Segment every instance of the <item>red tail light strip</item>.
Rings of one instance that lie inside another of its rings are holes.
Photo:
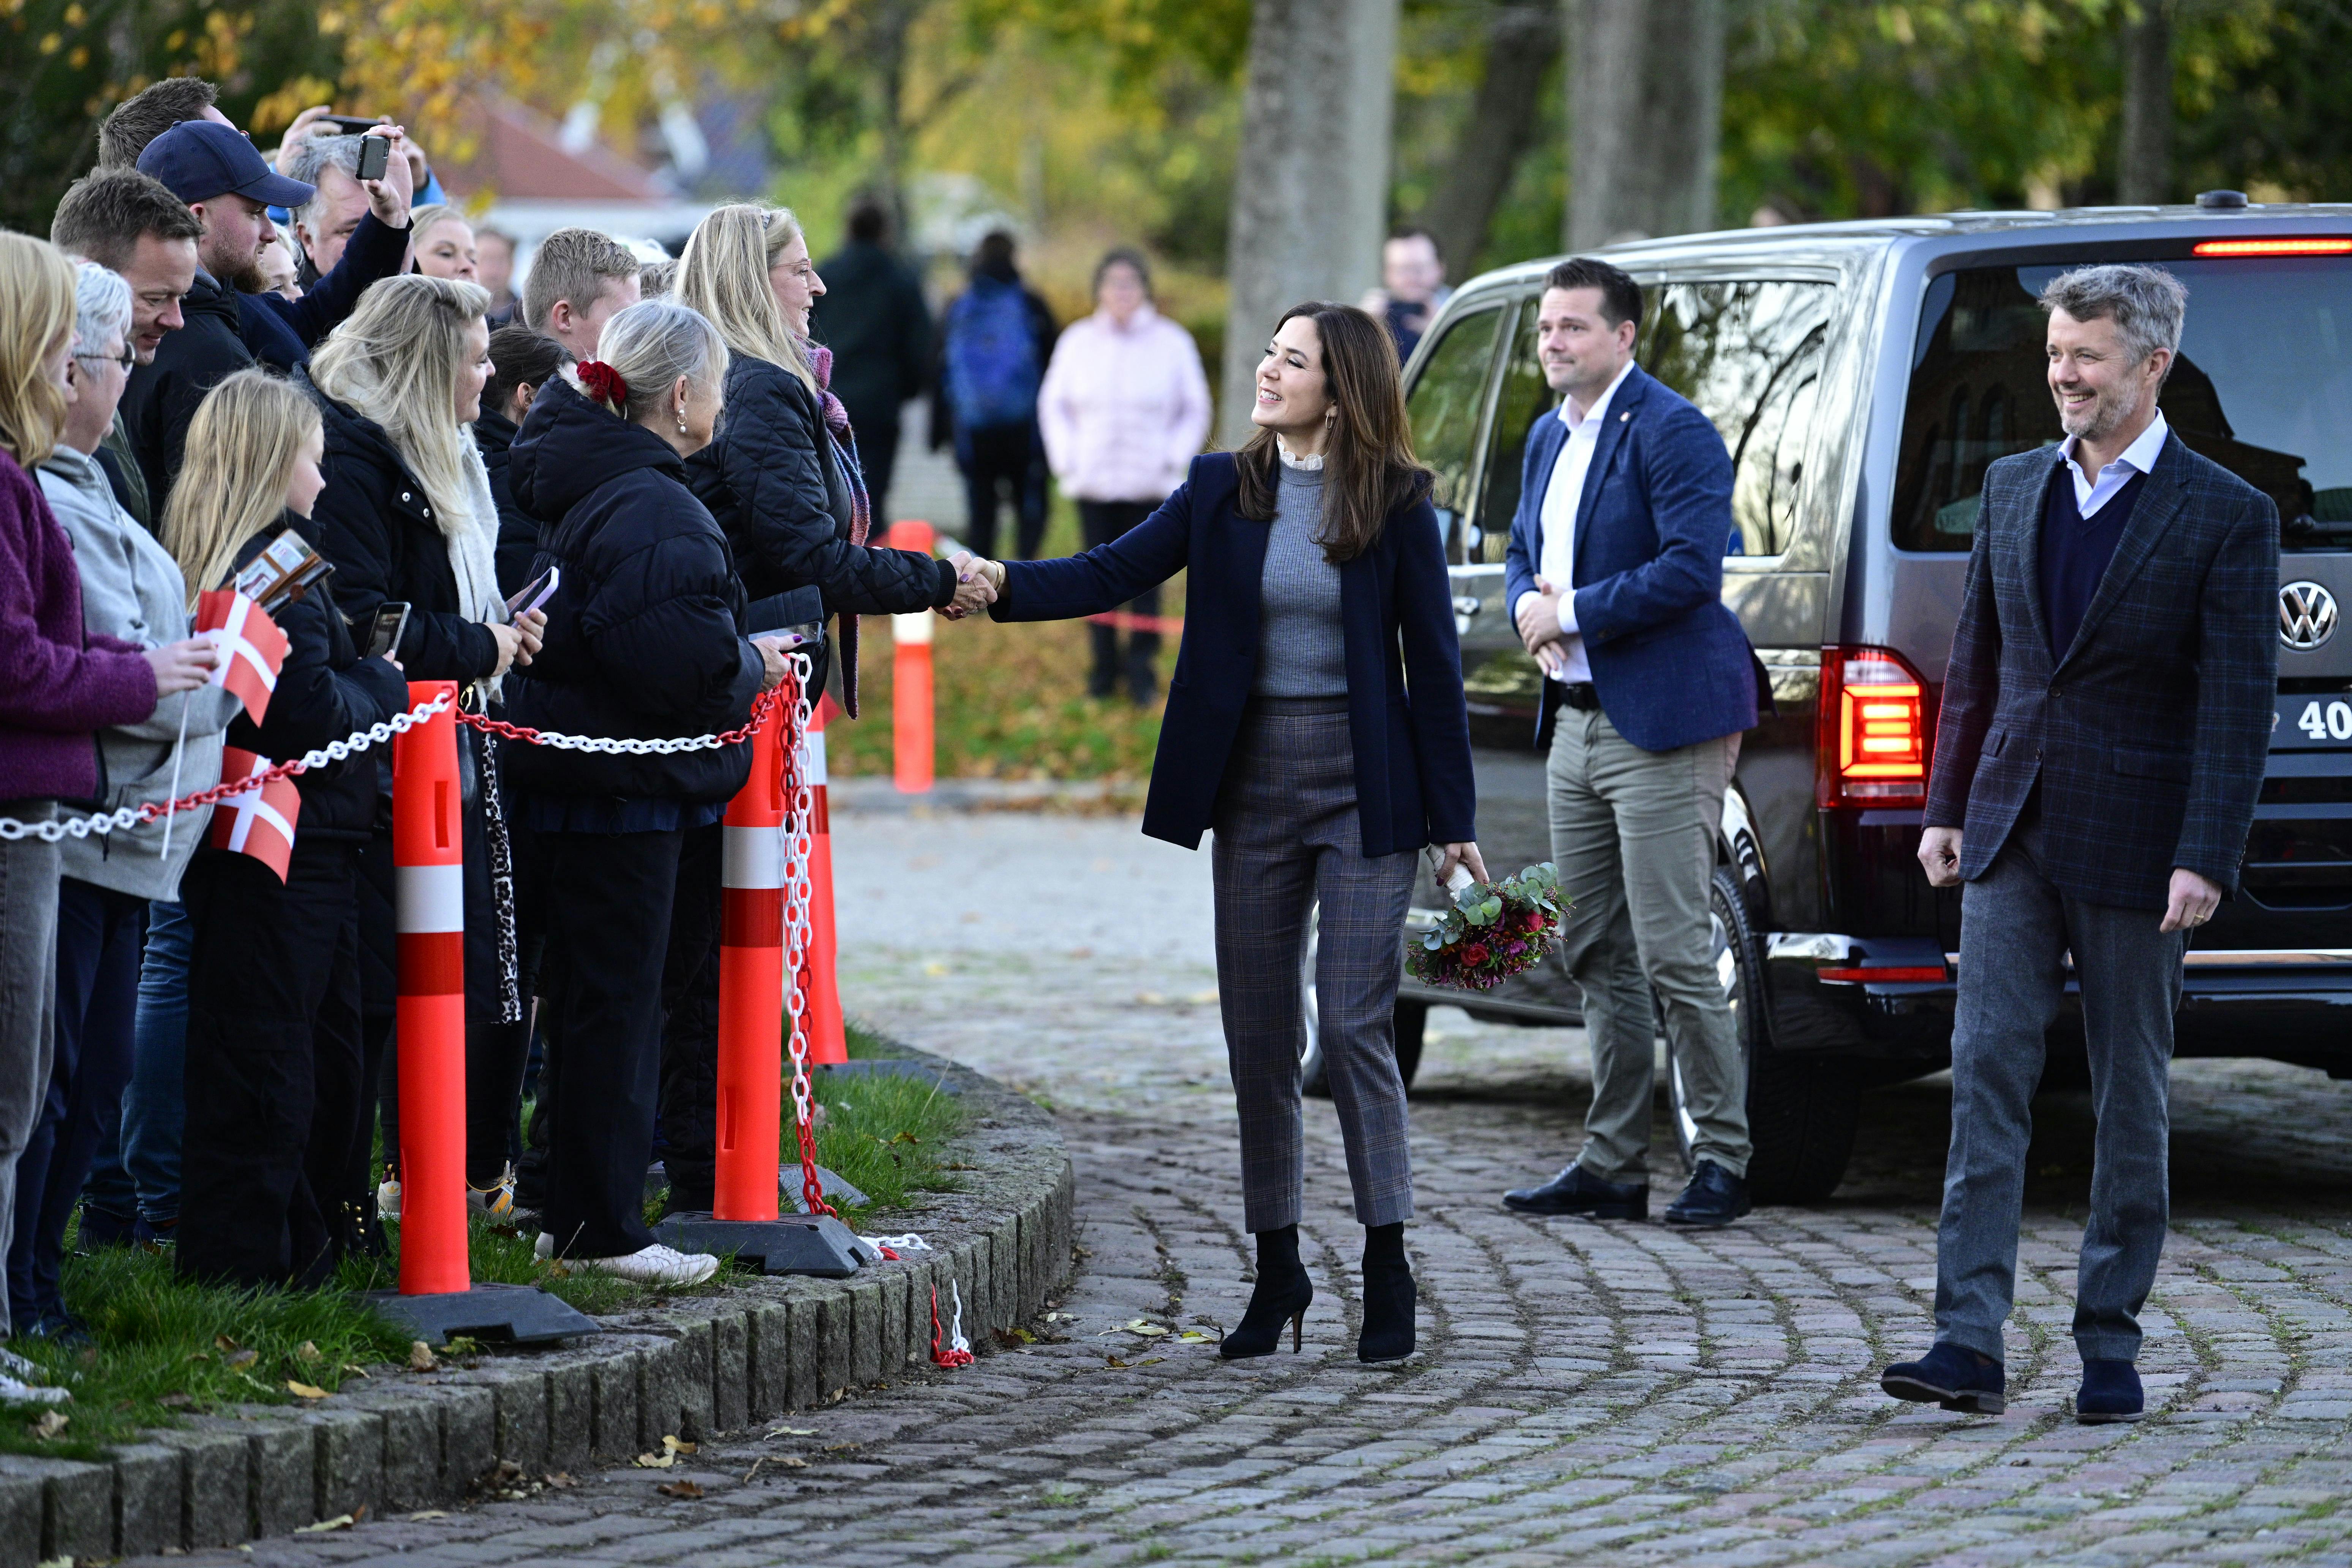
[[[2261,258],[2264,257],[2352,255],[2352,238],[2328,237],[2302,238],[2211,240],[2195,244],[2191,253],[2200,258]]]
[[[1892,967],[1822,967],[1816,972],[1820,980],[1853,983],[1941,983],[1948,977],[1943,966]]]

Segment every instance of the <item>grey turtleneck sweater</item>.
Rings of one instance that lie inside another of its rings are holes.
[[[1316,537],[1320,529],[1325,474],[1279,464],[1276,510],[1270,531],[1261,583],[1260,651],[1252,695],[1281,698],[1339,698],[1347,694],[1339,569],[1327,562]]]

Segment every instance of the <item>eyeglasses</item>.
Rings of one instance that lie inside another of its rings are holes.
[[[127,344],[119,355],[84,353],[76,353],[73,357],[81,362],[92,364],[100,364],[110,362],[118,364],[127,373],[134,369],[137,362],[135,349]]]

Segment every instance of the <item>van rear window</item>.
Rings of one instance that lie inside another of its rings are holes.
[[[2158,399],[2168,422],[2183,442],[2271,496],[2279,508],[2284,550],[2352,550],[2352,261],[2331,258],[2182,259],[2164,263],[2189,289],[2181,353]],[[2058,266],[1969,268],[1934,279],[1923,307],[1906,409],[1891,523],[1894,544],[1915,551],[1965,552],[1971,542],[1984,468],[1997,458],[2057,443],[2063,437],[2045,379],[2044,318],[2036,299]]]

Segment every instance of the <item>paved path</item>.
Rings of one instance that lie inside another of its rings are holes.
[[[1965,1418],[1884,1399],[1874,1369],[1927,1342],[1932,1229],[1948,1092],[1936,1080],[1871,1094],[1854,1174],[1833,1202],[1696,1237],[1647,1226],[1529,1221],[1499,1209],[1495,1194],[1569,1155],[1590,1083],[1579,1032],[1491,1028],[1437,1012],[1413,1120],[1421,1212],[1408,1234],[1423,1285],[1425,1365],[1369,1373],[1353,1362],[1355,1229],[1330,1110],[1313,1101],[1306,1249],[1318,1293],[1305,1354],[1226,1366],[1211,1349],[1125,1330],[1234,1321],[1247,1296],[1208,940],[1206,859],[1141,840],[1126,819],[836,817],[843,883],[887,889],[845,918],[845,984],[855,1010],[1048,1098],[1063,1115],[1078,1165],[1086,1256],[1042,1343],[868,1393],[697,1455],[699,1502],[656,1495],[679,1472],[608,1471],[542,1498],[210,1556],[255,1563],[1116,1563],[1154,1561],[1530,1564],[2352,1563],[2352,1087],[2264,1063],[2186,1064],[2175,1073],[2177,1211],[2143,1363],[2157,1415],[2137,1427],[2078,1428],[2064,1415],[2077,1367],[2065,1328],[2091,1120],[2084,1095],[2042,1099],[2006,1417]]]

